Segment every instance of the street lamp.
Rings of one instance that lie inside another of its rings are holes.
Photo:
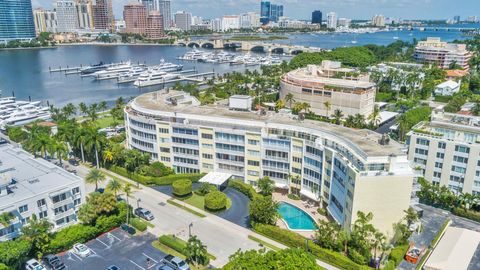
[[[190,223],[188,227],[189,229],[189,237],[191,237],[192,236],[191,231],[191,230],[193,226],[193,222],[191,223]]]
[[[139,208],[139,203],[141,202],[141,198],[138,198],[137,201],[137,208]]]

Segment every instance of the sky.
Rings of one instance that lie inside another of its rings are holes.
[[[463,18],[474,15],[480,16],[480,0],[458,0],[454,1],[450,0],[270,0],[274,3],[284,4],[284,15],[291,18],[300,19],[310,19],[312,10],[320,10],[325,14],[331,11],[337,12],[338,16],[355,19],[368,19],[377,14],[382,14],[388,17],[392,17],[406,19],[449,19],[456,15],[460,15]],[[259,12],[261,0],[171,0],[173,13],[179,10],[184,10],[198,16],[205,18],[213,18],[231,14],[238,14],[243,12],[254,11]],[[123,6],[133,0],[112,0],[116,18],[121,18]],[[51,8],[53,0],[32,0],[33,6],[38,7]]]

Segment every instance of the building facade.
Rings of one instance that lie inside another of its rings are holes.
[[[192,14],[184,11],[178,11],[175,15],[175,23],[176,27],[184,31],[189,31],[191,30],[192,20]]]
[[[5,43],[12,40],[30,40],[35,38],[35,25],[33,15],[31,0],[2,0],[0,3],[0,42]]]
[[[413,174],[401,145],[395,142],[383,141],[379,134],[366,130],[351,130],[341,126],[307,120],[298,122],[294,115],[270,112],[266,113],[234,110],[227,106],[201,106],[199,101],[184,92],[171,91],[150,93],[139,96],[125,107],[126,122],[127,146],[151,155],[152,159],[157,160],[175,169],[178,173],[224,172],[255,186],[259,178],[267,176],[274,181],[277,188],[287,189],[323,203],[332,217],[348,229],[355,220],[357,211],[372,212],[374,216],[373,224],[388,234],[392,229],[392,223],[398,222],[409,205]]]
[[[244,13],[240,15],[240,28],[247,29],[260,27],[260,17],[258,13],[254,12],[247,12],[249,13]]]
[[[430,122],[422,122],[415,126],[409,134],[407,142],[409,146],[408,157],[422,172],[425,178],[429,181],[435,184],[446,186],[455,192],[480,194],[480,117],[458,114],[446,113],[441,109],[435,109],[432,113]]]
[[[469,70],[469,62],[472,57],[472,53],[468,51],[465,44],[453,44],[441,41],[441,38],[436,38],[430,37],[425,41],[420,41],[415,48],[414,57],[418,62],[423,63],[436,65],[444,69],[449,69],[451,64],[455,64],[459,66],[465,70]]]
[[[133,2],[124,6],[123,17],[125,22],[125,26],[124,32],[127,33],[137,34],[144,35],[146,34],[147,24],[147,7],[140,3]]]
[[[228,15],[222,17],[222,31],[226,31],[236,29],[240,29],[240,17],[237,15]]]
[[[371,22],[373,26],[378,27],[385,27],[385,17],[382,15],[374,15]]]
[[[57,33],[57,23],[56,12],[54,11],[49,10],[45,10],[42,8],[38,8],[33,11],[34,16],[34,20],[36,32],[37,35],[43,32]]]
[[[57,17],[58,26],[57,28],[58,32],[69,33],[73,32],[79,28],[76,3],[74,0],[58,0],[54,2],[54,5]]]
[[[265,25],[269,23],[270,22],[277,22],[280,17],[283,17],[284,13],[284,9],[283,5],[274,4],[269,1],[261,1],[260,6],[260,22]]]
[[[334,12],[329,12],[327,15],[327,28],[332,29],[336,29],[337,27],[337,14]]]
[[[289,94],[293,95],[296,102],[305,102],[311,105],[310,110],[319,115],[330,117],[336,109],[341,110],[345,117],[350,115],[361,114],[366,118],[373,112],[375,100],[376,90],[375,84],[369,82],[369,78],[368,74],[363,74],[353,69],[345,68],[341,68],[340,62],[323,61],[321,66],[310,66],[292,71],[286,74],[281,78],[280,85],[280,96],[283,100]],[[326,106],[327,101],[330,107]]]
[[[76,3],[77,13],[79,28],[84,29],[93,29],[94,27],[93,16],[94,18],[93,11],[93,7],[92,0],[77,0]]]
[[[77,222],[77,217],[76,213],[81,205],[85,202],[85,185],[83,179],[69,173],[53,164],[41,159],[35,159],[33,156],[21,149],[6,144],[0,146],[0,213],[8,212],[12,214],[12,218],[7,226],[0,224],[0,241],[7,241],[18,237],[23,226],[27,224],[32,215],[36,215],[40,219],[44,218],[49,220],[54,226],[54,230],[59,229]]]
[[[156,0],[155,2],[156,6],[156,10],[159,11],[162,16],[163,20],[163,27],[166,29],[170,29],[172,24],[172,20],[171,1],[169,0]]]
[[[94,16],[93,19],[95,29],[100,30],[106,30],[112,32],[115,30],[115,23],[113,11],[112,0],[96,0],[96,2],[94,6],[93,7],[93,12]]]
[[[318,10],[312,12],[312,18],[311,23],[314,24],[320,24],[321,26],[322,22],[322,12]]]
[[[153,11],[148,14],[147,19],[147,23],[146,34],[149,39],[159,39],[164,37],[164,27],[163,23],[164,23],[163,17],[159,11]]]

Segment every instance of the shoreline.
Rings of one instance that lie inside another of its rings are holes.
[[[81,45],[88,46],[178,46],[174,44],[165,44],[145,43],[107,43],[97,42],[81,43],[75,42],[77,43],[64,43],[56,45],[59,47],[62,46],[83,46]]]
[[[58,47],[56,44],[55,46],[51,46],[33,47],[26,47],[8,48],[0,48],[0,51],[17,50],[32,50],[49,49],[57,49]]]

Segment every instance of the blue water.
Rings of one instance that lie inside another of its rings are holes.
[[[295,206],[285,202],[280,202],[279,205],[278,211],[283,220],[287,223],[288,227],[293,230],[315,230],[316,228],[315,222],[307,213]]]

